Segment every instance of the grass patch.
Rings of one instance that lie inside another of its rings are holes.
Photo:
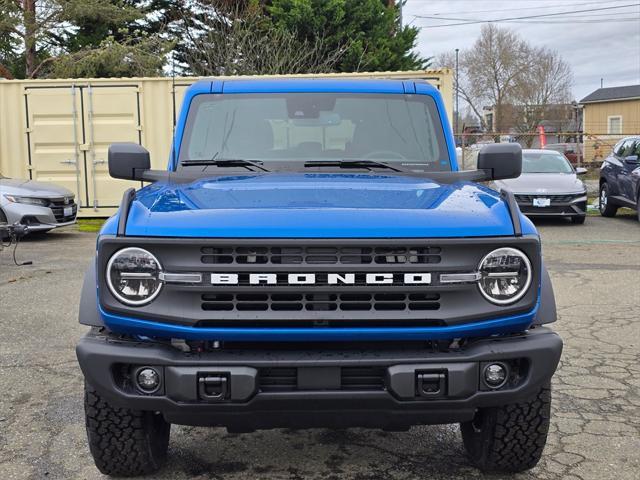
[[[81,218],[77,220],[78,230],[82,232],[98,232],[106,220],[102,218]]]

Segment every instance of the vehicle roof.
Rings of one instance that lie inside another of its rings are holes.
[[[366,79],[302,78],[281,78],[277,79],[269,78],[242,78],[221,80],[212,78],[200,80],[191,85],[188,90],[191,94],[200,93],[285,93],[304,92],[311,93],[315,92],[340,93],[416,93],[416,84],[419,84],[421,93],[435,93],[437,89],[425,81],[380,79]]]
[[[523,149],[522,151],[524,155],[524,153],[528,153],[547,154],[557,154],[560,153],[554,150],[538,149]]]

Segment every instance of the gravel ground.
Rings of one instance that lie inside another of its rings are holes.
[[[560,369],[554,378],[554,411],[549,442],[543,459],[535,470],[509,478],[564,479],[637,479],[640,466],[640,226],[633,215],[611,219],[590,216],[583,227],[550,220],[539,224],[544,241],[544,254],[555,286],[560,318],[555,327],[566,341]],[[0,253],[0,392],[0,479],[91,479],[102,478],[94,466],[86,445],[82,404],[82,378],[74,355],[74,345],[86,329],[77,323],[77,309],[82,275],[94,251],[95,235],[70,229],[26,240],[18,249],[19,260],[33,260],[33,266],[14,267],[8,251]],[[415,479],[483,478],[479,472],[469,466],[464,455],[458,426],[413,427],[409,433],[390,433],[357,429],[345,431],[314,430],[304,431],[277,430],[231,436],[222,429],[173,427],[168,463],[155,479],[215,478],[234,479]]]

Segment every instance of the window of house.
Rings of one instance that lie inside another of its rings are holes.
[[[608,119],[608,134],[612,134],[613,135],[622,133],[622,116],[609,116]]]

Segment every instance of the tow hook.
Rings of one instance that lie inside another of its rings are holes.
[[[439,373],[417,373],[416,379],[418,396],[423,397],[431,398],[445,395],[446,387],[446,374],[441,372]]]
[[[229,380],[225,375],[206,374],[198,378],[198,391],[200,399],[207,402],[220,402],[225,400],[228,398],[229,388]]]

